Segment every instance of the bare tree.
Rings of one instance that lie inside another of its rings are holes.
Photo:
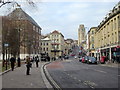
[[[10,4],[14,7],[15,5],[20,6],[20,4],[16,1],[18,0],[0,0],[0,8],[5,5]],[[32,1],[34,0],[25,0],[25,2],[26,2],[33,7],[35,7],[36,6],[34,2]]]

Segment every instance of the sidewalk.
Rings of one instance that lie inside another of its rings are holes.
[[[42,80],[41,68],[44,63],[45,62],[40,62],[39,64],[39,68],[36,68],[36,66],[34,62],[32,65],[32,69],[31,67],[30,74],[32,75],[26,75],[26,66],[25,64],[20,67],[17,68],[13,71],[9,71],[9,72],[2,75],[2,88],[46,88],[46,85],[44,83],[43,78]]]
[[[102,66],[115,67],[119,67],[120,65],[120,64],[117,63],[107,62],[104,64],[99,64]]]

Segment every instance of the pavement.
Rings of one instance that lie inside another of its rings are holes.
[[[98,64],[102,66],[113,67],[120,67],[120,64],[118,63],[107,62],[104,64]]]
[[[34,62],[32,65],[32,67],[30,71],[30,75],[26,75],[26,66],[25,64],[20,67],[16,68],[15,69],[14,71],[8,70],[10,71],[0,76],[1,78],[2,76],[2,86],[3,90],[5,88],[14,88],[12,89],[17,88],[21,88],[19,89],[24,88],[39,88],[37,89],[42,88],[48,88],[48,86],[50,86],[47,80],[46,81],[44,74],[43,76],[42,68],[45,63],[46,65],[46,62],[39,62],[39,67],[37,68]]]

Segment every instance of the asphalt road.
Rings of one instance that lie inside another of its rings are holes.
[[[79,62],[77,59],[71,58],[72,59],[61,61],[57,61],[52,63],[48,65],[47,64],[47,69],[51,76],[61,88],[118,88],[118,76],[119,78],[118,72],[118,68],[116,67],[110,67],[98,65],[92,64],[87,64]]]

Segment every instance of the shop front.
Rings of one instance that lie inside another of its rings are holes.
[[[112,47],[111,49],[112,57],[112,61],[115,62],[119,62],[120,64],[120,46],[115,46],[117,47]]]

